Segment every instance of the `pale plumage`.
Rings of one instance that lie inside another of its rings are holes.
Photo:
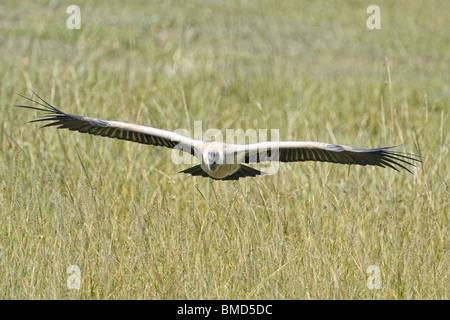
[[[190,154],[200,160],[200,164],[179,172],[198,176],[209,177],[216,180],[237,180],[242,177],[253,177],[264,173],[243,164],[271,161],[289,162],[308,161],[318,161],[345,164],[368,165],[391,168],[398,171],[397,167],[411,172],[407,166],[414,166],[413,162],[421,160],[417,155],[399,152],[393,147],[368,149],[357,147],[316,142],[287,141],[283,142],[265,142],[247,145],[231,144],[194,140],[174,132],[138,125],[121,122],[104,120],[65,113],[51,105],[34,93],[41,100],[39,101],[20,95],[22,97],[41,106],[42,108],[24,105],[15,105],[18,107],[32,109],[44,112],[44,114],[31,122],[42,122],[49,121],[42,127],[56,126],[60,129],[64,129],[146,144],[180,149]]]

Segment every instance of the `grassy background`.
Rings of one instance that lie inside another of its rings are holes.
[[[448,1],[376,1],[381,8],[381,30],[366,29],[368,1],[197,1],[139,1],[113,4],[109,1],[76,1],[81,9],[81,30],[68,30],[66,9],[73,1],[50,2],[46,1],[1,1],[0,11],[0,297],[4,299],[354,299],[449,299],[449,182],[450,28],[450,6]],[[420,147],[423,163],[411,174],[385,169],[310,163],[281,165],[278,175],[223,183],[176,174],[187,166],[175,166],[170,160],[170,150],[152,147],[25,124],[37,113],[11,108],[12,104],[25,102],[14,93],[29,94],[29,87],[57,106],[70,113],[141,124],[170,130],[192,128],[194,119],[203,121],[203,129],[279,129],[282,140],[314,140],[369,147],[405,144],[409,151]],[[68,266],[77,264],[81,273],[81,289],[67,289]],[[371,264],[380,268],[381,289],[372,290],[366,285]]]

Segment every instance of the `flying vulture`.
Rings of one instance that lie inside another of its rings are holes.
[[[44,112],[41,116],[29,122],[49,122],[41,127],[57,126],[61,129],[65,129],[145,144],[179,149],[190,154],[199,160],[200,164],[181,171],[182,173],[211,178],[215,180],[237,180],[244,177],[253,177],[266,174],[245,164],[272,161],[289,162],[308,161],[316,161],[355,165],[368,165],[391,168],[397,171],[401,168],[411,173],[409,166],[415,166],[413,162],[421,160],[417,155],[400,152],[394,147],[386,147],[369,149],[358,147],[317,142],[290,141],[264,142],[252,144],[229,144],[218,142],[209,142],[191,139],[177,133],[145,126],[114,121],[109,121],[65,113],[50,104],[33,92],[40,100],[34,100],[20,94],[18,95],[40,106],[15,105],[16,107],[32,109]]]

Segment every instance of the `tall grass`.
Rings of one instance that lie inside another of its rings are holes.
[[[449,137],[448,133],[450,105],[448,3],[444,1],[381,2],[382,30],[367,30],[367,2],[229,1],[199,1],[160,1],[113,5],[108,2],[81,2],[82,30],[67,30],[65,1],[52,9],[47,2],[1,2],[0,7],[0,60],[0,297],[4,299],[406,299],[449,299]],[[193,127],[193,121],[202,120],[204,129],[279,129],[282,140],[314,140],[369,147],[403,144],[410,152],[418,149],[424,161],[410,174],[386,169],[310,163],[282,164],[277,175],[224,183],[176,173],[186,167],[173,165],[169,150],[25,124],[37,114],[11,107],[23,102],[15,93],[29,94],[28,87],[68,113],[142,124],[170,130]],[[81,283],[80,290],[67,288],[70,265],[79,266]],[[370,289],[368,266],[379,267],[381,288]]]

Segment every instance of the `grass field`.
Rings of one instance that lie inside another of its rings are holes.
[[[66,26],[68,1],[1,1],[0,11],[0,299],[449,299],[449,234],[450,56],[449,1],[376,1],[381,9],[381,30],[369,30],[366,26],[368,1],[137,1],[115,6],[108,1],[77,1],[81,11],[81,30],[69,30]],[[359,146],[367,148],[403,144],[406,150],[419,153],[423,160],[411,174],[388,169],[314,163],[281,164],[278,174],[226,183],[176,173],[189,166],[172,164],[170,150],[28,124],[38,113],[11,107],[26,102],[15,93],[31,95],[29,88],[68,113],[141,124],[169,130],[193,127],[193,122],[201,119],[204,129],[279,129],[281,140],[310,140]],[[74,289],[66,282],[79,275],[80,289]],[[380,281],[378,290],[370,285],[375,276]],[[78,273],[67,272],[70,265],[78,267]]]

